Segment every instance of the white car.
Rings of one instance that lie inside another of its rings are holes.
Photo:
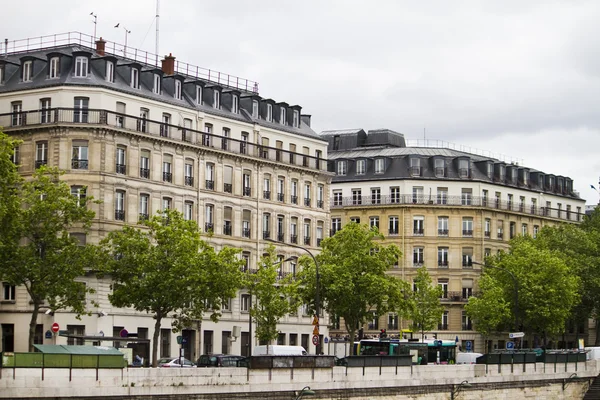
[[[158,360],[158,367],[169,368],[194,367],[196,367],[196,365],[192,362],[182,357],[182,358],[176,357],[178,358],[162,358]]]

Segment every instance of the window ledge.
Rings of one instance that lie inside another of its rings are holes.
[[[2,300],[1,299],[0,304],[16,304],[16,300]]]

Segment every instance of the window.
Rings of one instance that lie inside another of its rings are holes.
[[[298,181],[294,179],[292,179],[291,186],[291,203],[293,204],[297,204],[298,202],[297,197],[298,199]]]
[[[243,174],[243,196],[247,197],[251,196],[251,175],[250,171],[244,171]]]
[[[223,228],[223,234],[226,235],[231,236],[232,234],[232,219],[233,211],[231,207],[224,207],[224,215],[223,219],[224,223]]]
[[[305,183],[304,190],[304,204],[306,207],[310,207],[311,205],[311,189],[312,191],[311,184],[309,183]]]
[[[390,216],[388,220],[388,233],[391,235],[395,235],[399,234],[399,218],[396,216]]]
[[[323,222],[318,222],[316,230],[317,246],[320,246],[323,239]]]
[[[459,177],[462,178],[468,178],[469,176],[469,160],[465,159],[460,159],[459,162]]]
[[[137,68],[133,67],[131,68],[130,81],[130,86],[135,89],[139,89],[139,71]]]
[[[176,79],[174,83],[175,83],[174,98],[178,100],[181,100],[182,98],[182,85],[181,81]]]
[[[528,225],[526,224],[522,224],[522,236],[528,235]]]
[[[487,177],[490,179],[494,178],[493,177],[494,165],[492,163],[488,163],[487,166]]]
[[[371,191],[371,203],[374,204],[381,204],[381,192],[380,188],[372,188]]]
[[[390,202],[393,203],[400,203],[400,191],[399,187],[391,187],[390,190]]]
[[[379,159],[375,159],[375,172],[376,174],[380,174],[384,172],[385,162],[384,162],[385,160],[381,158],[377,158]]]
[[[122,221],[126,220],[125,219],[125,192],[120,190],[117,190],[115,196],[115,220]]]
[[[226,193],[233,193],[233,189],[232,185],[233,179],[233,168],[230,166],[224,166],[223,169],[223,180],[224,184],[223,191]]]
[[[250,238],[251,236],[250,224],[251,218],[251,211],[249,210],[243,210],[242,231],[242,236],[246,238]]]
[[[155,73],[154,75],[153,73],[153,93],[158,94],[162,93],[161,92],[161,77],[159,74]]]
[[[266,121],[271,122],[272,122],[273,116],[272,110],[272,106],[271,104],[267,104],[267,108]]]
[[[448,204],[448,188],[438,187],[437,190],[437,204],[444,204],[442,205]]]
[[[150,176],[150,151],[148,150],[143,150],[141,151],[140,162],[140,177],[148,179]]]
[[[168,210],[172,208],[172,199],[168,197],[164,197],[162,200],[162,209],[163,211]]]
[[[332,223],[331,236],[335,235],[336,232],[342,229],[341,221],[341,218],[332,218]]]
[[[472,322],[466,311],[462,311],[462,330],[464,331],[468,331],[473,330],[473,327]]]
[[[449,227],[449,218],[445,216],[440,216],[442,217],[438,217],[438,235],[441,236],[448,236],[449,230],[448,225]]]
[[[473,258],[473,248],[467,247],[462,249],[462,267],[465,268],[472,268],[473,264],[472,262]]]
[[[281,108],[280,106],[280,114],[279,123],[285,125],[286,123],[286,108],[282,106]]]
[[[2,301],[7,301],[14,302],[16,299],[16,287],[13,285],[8,284],[10,283],[3,282],[2,287],[3,285],[3,294]]]
[[[318,185],[317,190],[317,207],[320,208],[324,208],[324,186],[322,185]]]
[[[126,148],[124,147],[118,146],[116,152],[116,161],[115,170],[117,174],[126,174]]]
[[[442,290],[441,297],[439,298],[444,299],[448,299],[448,280],[444,278],[440,278],[442,279],[438,279],[438,285]]]
[[[338,161],[337,164],[337,175],[346,175],[347,171],[347,162],[345,161]]]
[[[19,158],[20,152],[20,146],[15,146],[12,153],[11,158],[12,163],[16,165],[19,165],[20,156]]]
[[[276,240],[282,242],[284,241],[284,230],[285,220],[284,222],[285,217],[282,215],[278,215],[277,218],[277,228],[276,235],[277,233]]]
[[[298,110],[294,110],[293,113],[293,124],[292,124],[294,128],[299,128],[300,124],[300,115]]]
[[[464,205],[472,205],[472,189],[468,188],[463,188],[461,192],[461,204]]]
[[[487,207],[488,205],[488,190],[482,190],[482,205],[483,207]]]
[[[241,295],[240,304],[240,308],[241,312],[249,312],[251,305],[251,295],[249,294],[243,294]]]
[[[4,65],[0,65],[0,84],[3,84],[4,82],[5,73],[5,69]]]
[[[413,187],[412,190],[412,202],[415,204],[423,204],[424,202],[424,188],[419,186],[420,187]]]
[[[271,179],[270,175],[266,174],[265,173],[263,180],[263,195],[264,199],[270,200],[271,198]]]
[[[212,126],[211,124],[205,124],[204,131],[205,132],[202,136],[202,145],[207,147],[211,146],[211,142]]]
[[[462,235],[466,237],[470,237],[473,236],[473,218],[469,217],[463,217],[462,222]]]
[[[533,228],[533,238],[536,238],[539,232],[539,227],[538,225],[534,225]]]
[[[415,216],[413,219],[413,235],[418,236],[423,236],[424,234],[424,216]]]
[[[277,201],[282,202],[284,201],[285,185],[285,178],[281,177],[278,177],[277,184]]]
[[[145,220],[149,218],[149,204],[150,198],[148,194],[140,194],[139,201],[139,219],[141,220]]]
[[[311,222],[309,219],[305,219],[304,222],[304,244],[307,245],[311,245]]]
[[[83,97],[74,97],[74,107],[73,122],[80,123],[88,123],[88,116],[89,98]]]
[[[80,140],[74,140],[72,146],[72,169],[88,169],[88,142]]]
[[[60,75],[60,58],[58,57],[53,57],[50,59],[49,68],[49,78],[52,79],[58,78]]]
[[[232,94],[232,103],[231,112],[237,114],[239,113],[239,100],[238,96],[234,94],[233,96]]]
[[[373,216],[369,218],[369,225],[371,228],[375,227],[379,229],[379,217],[377,216]]]
[[[252,117],[257,119],[258,117],[259,119],[259,104],[257,100],[253,100],[252,105]]]
[[[217,109],[221,108],[220,107],[220,93],[218,90],[214,89],[213,94],[213,107]]]
[[[52,122],[51,102],[51,98],[45,98],[40,100],[40,123],[48,123]]]
[[[214,190],[214,184],[215,168],[214,164],[210,163],[207,163],[205,169],[205,188],[209,190]]]
[[[270,218],[271,218],[269,213],[265,213],[264,212],[262,222],[263,220],[262,228],[263,226],[263,239],[269,239],[270,237],[270,225],[271,221]]]
[[[291,243],[293,243],[297,244],[298,240],[298,221],[296,217],[292,217],[290,221],[290,239]]]
[[[342,196],[342,192],[340,191],[336,191],[334,192],[333,193],[333,206],[342,206],[342,201],[343,203]]]
[[[413,250],[413,266],[416,267],[421,267],[424,263],[424,248],[422,247],[414,247]]]
[[[164,155],[163,160],[163,170],[162,168],[163,176],[163,177],[162,181],[171,183],[172,181],[172,156],[168,155]]]
[[[438,267],[442,267],[447,268],[448,266],[448,259],[449,251],[448,247],[438,247]]]
[[[357,160],[356,163],[356,173],[357,175],[361,175],[365,174],[366,168],[366,160]]]
[[[75,186],[71,186],[71,195],[75,197],[77,200],[78,205],[81,206],[85,205],[86,193],[86,188],[85,186],[81,186],[73,185]]]
[[[436,177],[444,177],[445,175],[445,163],[444,159],[442,159],[437,158],[434,162],[435,173]]]
[[[88,58],[84,56],[77,56],[75,60],[75,77],[87,77],[88,73]]]
[[[509,225],[509,238],[512,239],[516,234],[516,223],[514,222],[510,222]]]
[[[352,204],[355,205],[360,205],[362,204],[362,200],[361,189],[352,189]]]
[[[499,239],[499,240],[503,239],[503,221],[499,220],[498,222],[497,220],[497,239]]]
[[[114,82],[114,63],[110,61],[107,61],[106,64],[105,76],[105,80],[108,82]]]
[[[508,194],[507,197],[507,208],[508,210],[512,210],[513,208],[513,196],[512,194]]]
[[[47,165],[48,153],[48,142],[46,141],[36,142],[36,150],[35,167],[36,169],[43,165]]]
[[[360,224],[360,217],[350,217],[350,221],[357,224]]]
[[[185,201],[184,206],[184,219],[190,221],[188,220],[193,220],[193,210],[194,206],[193,202],[189,201]]]
[[[421,174],[420,158],[410,158],[410,172],[411,176],[420,176]]]
[[[32,61],[28,60],[30,61],[24,61],[22,67],[22,81],[25,82],[30,82],[32,79]]]
[[[185,164],[184,171],[184,182],[186,186],[193,186],[194,182],[193,177],[193,161],[187,159]]]
[[[162,117],[162,123],[160,126],[160,136],[163,137],[169,137],[170,124],[171,120],[171,115],[163,112]]]
[[[228,150],[229,139],[228,139],[230,135],[230,129],[228,128],[223,128],[222,133],[221,148],[224,150]]]
[[[195,97],[196,104],[201,105],[202,103],[202,93],[203,89],[202,86],[198,85],[196,87],[196,99]]]
[[[147,122],[149,114],[149,110],[145,108],[141,108],[140,111],[140,117],[137,121],[137,130],[143,132],[147,132],[148,124]]]
[[[214,229],[214,206],[211,204],[207,204],[205,207],[205,232],[213,231]]]
[[[490,238],[491,232],[491,220],[489,219],[485,219],[484,231],[484,235],[486,238]]]

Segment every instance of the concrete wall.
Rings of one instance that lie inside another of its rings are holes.
[[[556,365],[556,372],[553,364],[528,364],[525,372],[522,365],[514,366],[504,365],[500,371],[498,366],[472,365],[456,365],[450,366],[434,365],[393,368],[352,368],[338,367],[327,369],[298,369],[250,370],[243,368],[208,368],[170,369],[135,368],[122,370],[89,370],[71,370],[71,377],[68,369],[2,369],[0,379],[0,398],[47,398],[88,397],[92,398],[111,397],[119,398],[155,395],[162,398],[219,399],[249,398],[286,399],[292,398],[293,393],[308,385],[317,392],[316,398],[327,399],[339,398],[358,399],[449,399],[452,388],[467,380],[472,386],[461,391],[461,399],[501,399],[523,397],[550,399],[573,399],[582,398],[592,378],[598,375],[599,368],[597,360],[584,363]],[[562,391],[563,380],[570,378],[575,372],[578,376]]]

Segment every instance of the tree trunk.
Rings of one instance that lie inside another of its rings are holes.
[[[354,352],[354,345],[355,335],[356,331],[354,330],[350,330],[352,331],[348,331],[350,338],[349,337],[350,343],[350,349],[349,354],[350,356],[355,355]]]
[[[157,367],[158,357],[158,344],[160,336],[160,332],[162,315],[158,312],[156,315],[155,329],[154,330],[152,348],[152,367],[156,368]]]
[[[34,302],[33,307],[33,309],[29,326],[28,349],[29,352],[34,352],[34,347],[33,347],[36,329],[37,323],[37,319],[39,312],[40,303],[36,302]]]
[[[600,346],[600,318],[596,318],[595,321],[595,327],[596,325],[595,334],[596,334],[595,341],[595,346]]]

